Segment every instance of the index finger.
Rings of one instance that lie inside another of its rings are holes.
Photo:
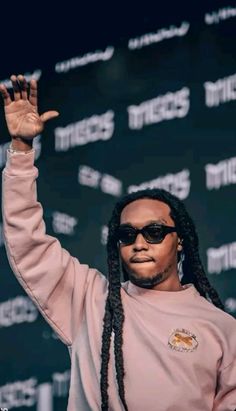
[[[4,102],[4,106],[5,106],[9,105],[12,101],[9,93],[8,93],[7,89],[4,84],[0,84],[0,92],[3,98]]]
[[[30,81],[30,85],[29,100],[32,105],[37,106],[37,81],[35,79],[31,79]]]

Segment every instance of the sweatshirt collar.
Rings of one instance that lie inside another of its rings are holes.
[[[151,298],[166,300],[170,301],[171,300],[180,300],[180,301],[192,299],[190,298],[194,296],[200,295],[198,291],[192,283],[187,283],[189,284],[184,285],[184,289],[179,291],[163,291],[150,289],[146,289],[138,286],[129,281],[127,281],[127,292],[131,295],[148,299]]]

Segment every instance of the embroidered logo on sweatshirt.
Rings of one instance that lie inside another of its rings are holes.
[[[186,352],[191,352],[197,349],[198,345],[198,343],[197,339],[195,335],[189,331],[185,329],[175,329],[170,336],[168,342],[168,346],[172,349],[177,351]]]

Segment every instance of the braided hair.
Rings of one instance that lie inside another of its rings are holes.
[[[182,256],[184,255],[182,266],[183,275],[181,279],[181,285],[193,283],[200,295],[211,301],[217,307],[224,310],[224,306],[219,297],[218,293],[211,285],[205,273],[199,254],[199,244],[198,237],[195,226],[192,219],[186,210],[184,203],[175,196],[164,189],[159,189],[155,188],[142,190],[126,195],[117,202],[115,206],[110,220],[108,224],[107,258],[108,268],[108,291],[103,322],[103,328],[101,358],[101,378],[100,383],[101,397],[102,401],[101,406],[102,411],[108,411],[108,366],[112,329],[114,332],[114,347],[116,375],[118,385],[119,395],[125,411],[129,411],[125,400],[124,377],[124,365],[122,348],[123,338],[123,332],[124,312],[122,304],[120,291],[121,287],[120,274],[120,258],[116,238],[116,233],[120,223],[120,216],[124,207],[133,201],[144,198],[155,199],[166,203],[170,208],[170,215],[175,223],[179,237],[181,238],[183,247]],[[122,267],[124,278],[128,280],[128,276],[123,266]],[[178,254],[178,262],[180,258],[180,254]]]

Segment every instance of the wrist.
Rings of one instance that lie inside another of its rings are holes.
[[[31,151],[33,147],[33,139],[28,140],[21,137],[14,137],[11,142],[10,147],[12,150],[25,152],[27,151]]]

